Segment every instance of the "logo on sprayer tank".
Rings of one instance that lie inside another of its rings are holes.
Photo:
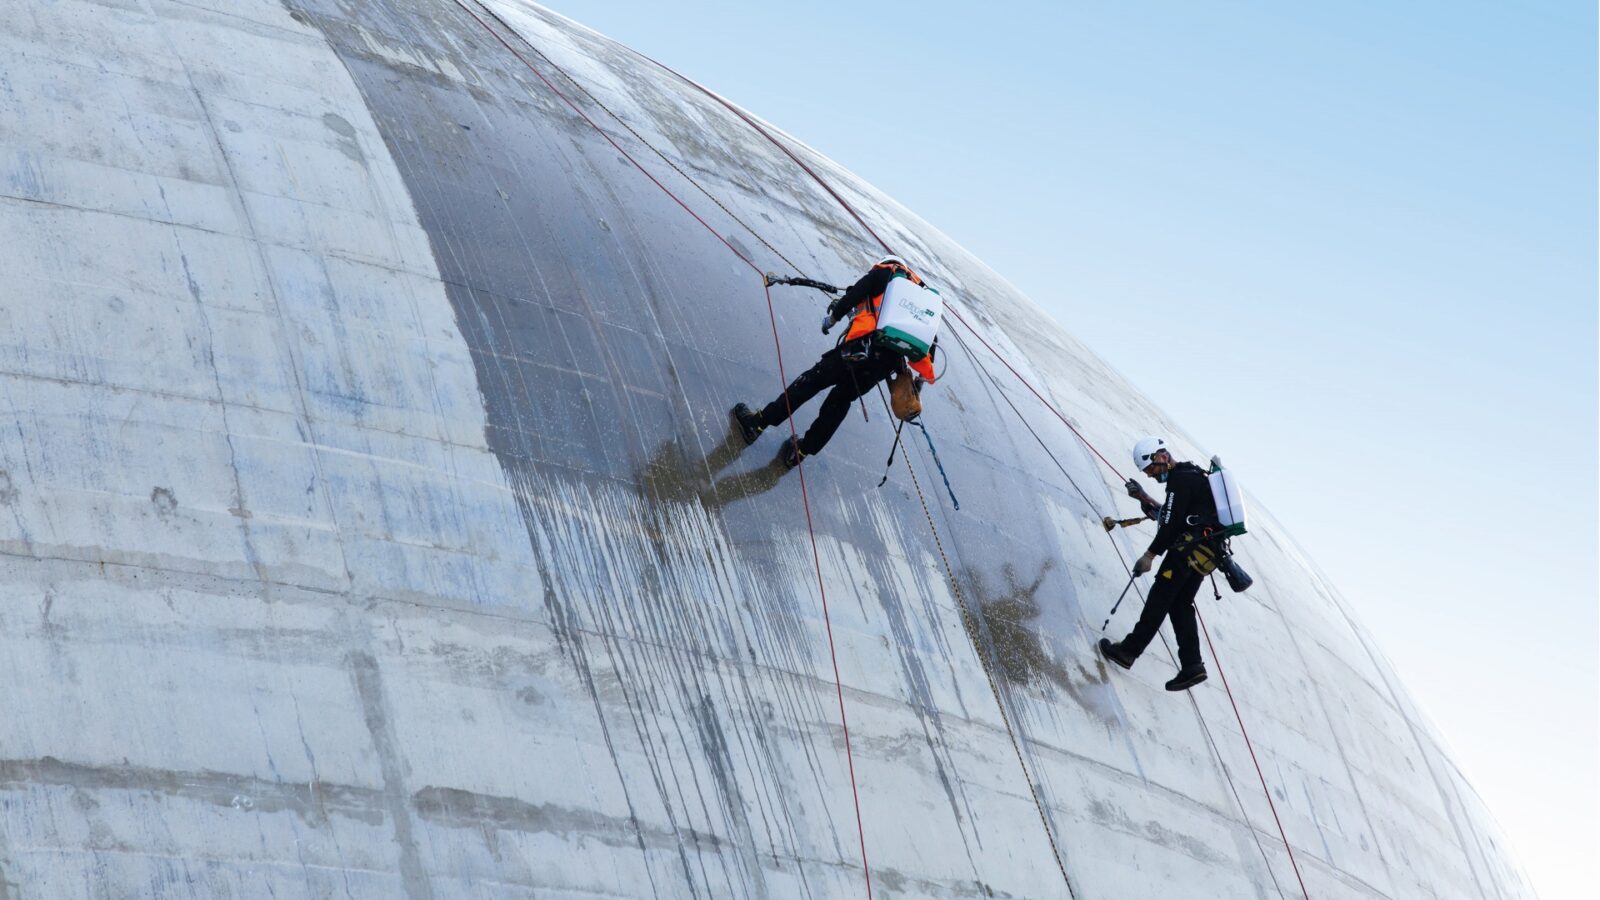
[[[932,320],[936,314],[935,310],[912,302],[911,297],[901,296],[896,299],[896,304],[906,314],[917,320],[925,322]]]

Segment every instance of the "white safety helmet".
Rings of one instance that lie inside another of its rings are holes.
[[[1153,455],[1160,451],[1167,450],[1164,440],[1158,437],[1150,436],[1139,440],[1134,446],[1132,452],[1135,468],[1142,471],[1151,464]]]
[[[902,259],[893,255],[888,255],[878,261],[874,266],[879,266],[887,264],[895,264],[905,268],[909,268],[908,264]]]

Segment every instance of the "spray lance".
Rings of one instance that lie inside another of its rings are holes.
[[[1138,577],[1138,574],[1133,574],[1115,602],[1102,625],[1101,633],[1104,634],[1108,626],[1111,619],[1115,614],[1129,591]]]
[[[1125,487],[1130,497],[1140,502],[1141,509],[1143,514],[1139,517],[1120,519],[1109,516],[1103,517],[1102,524],[1108,533],[1118,527],[1127,528],[1155,518],[1159,515],[1160,505],[1146,494],[1141,486],[1134,479],[1130,479],[1126,482]]]
[[[1130,479],[1124,485],[1129,496],[1139,502],[1143,515],[1131,518],[1119,519],[1109,516],[1102,517],[1102,525],[1108,533],[1119,527],[1128,528],[1159,517],[1161,505],[1148,495],[1137,481]],[[1135,572],[1130,578],[1110,610],[1100,629],[1103,634],[1139,575]]]
[[[788,285],[813,288],[831,294],[841,293],[842,288],[812,279],[801,277],[781,277],[772,272],[764,273],[765,286]]]
[[[776,285],[786,285],[812,288],[830,294],[840,293],[844,289],[813,279],[799,276],[791,277],[778,276],[775,272],[766,272],[763,276],[764,285],[768,287]],[[835,321],[830,314],[824,313],[822,325],[822,333],[827,335]],[[863,403],[862,410],[865,418],[865,407]]]

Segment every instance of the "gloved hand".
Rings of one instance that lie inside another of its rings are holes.
[[[1155,559],[1153,554],[1147,551],[1133,564],[1132,571],[1135,576],[1142,575],[1152,570]]]
[[[1131,498],[1138,499],[1143,496],[1144,490],[1140,484],[1134,479],[1129,478],[1125,485],[1128,494]]]
[[[822,325],[821,330],[824,335],[828,334],[830,330],[837,321],[830,311],[825,311],[822,321]]]

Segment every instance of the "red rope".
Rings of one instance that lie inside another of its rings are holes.
[[[1242,734],[1278,829],[1285,845],[1289,859],[1299,882],[1303,895],[1309,900],[1309,895],[1297,864],[1293,851],[1288,842],[1274,802],[1236,702],[1203,618],[1199,612],[1199,606],[1195,605],[1195,611],[1219,674],[1223,682]]]
[[[946,305],[946,309],[997,359],[1048,409],[1058,417],[1079,439],[1088,448],[1121,480],[1126,480],[1119,471],[1075,426],[1046,399],[997,351],[950,305]]]
[[[650,57],[643,57],[720,103],[748,124],[791,159],[844,208],[887,253],[893,251],[844,198],[837,193],[822,177],[787,147],[736,106],[703,86]],[[1048,409],[1121,480],[1125,480],[1120,472],[1080,431],[969,324],[952,306],[947,304],[945,308]],[[1231,688],[1224,674],[1222,680],[1240,727],[1241,733],[1252,758],[1281,838],[1305,897],[1309,898],[1290,844],[1256,756],[1253,744],[1245,727]],[[1206,638],[1218,670],[1222,674],[1220,659],[1207,631]]]
[[[838,699],[839,711],[857,823],[868,900],[872,894],[870,870],[868,866],[864,830],[840,675],[825,587],[809,502],[803,457],[798,465],[803,504],[823,611]],[[791,435],[798,456],[798,437],[793,415],[794,411],[788,391],[770,286],[765,286],[765,291],[770,321],[777,350],[780,378],[785,386],[783,392]]]
[[[762,270],[652,174],[530,62],[507,40],[461,0],[452,0],[500,43],[637,169],[758,275],[762,276],[786,408],[789,413],[790,436],[798,443],[798,436],[793,420],[793,406],[789,397],[773,300]],[[802,460],[798,468],[804,510],[813,556],[833,670],[863,865],[867,897],[872,898],[872,884],[866,849],[864,829],[838,661],[826,593]],[[552,67],[561,69],[546,58]]]
[[[891,248],[837,192],[806,163],[741,109],[716,93],[659,61],[637,51],[633,52],[719,103],[733,113],[765,138],[793,161],[844,208],[881,247],[885,253],[892,253]]]

